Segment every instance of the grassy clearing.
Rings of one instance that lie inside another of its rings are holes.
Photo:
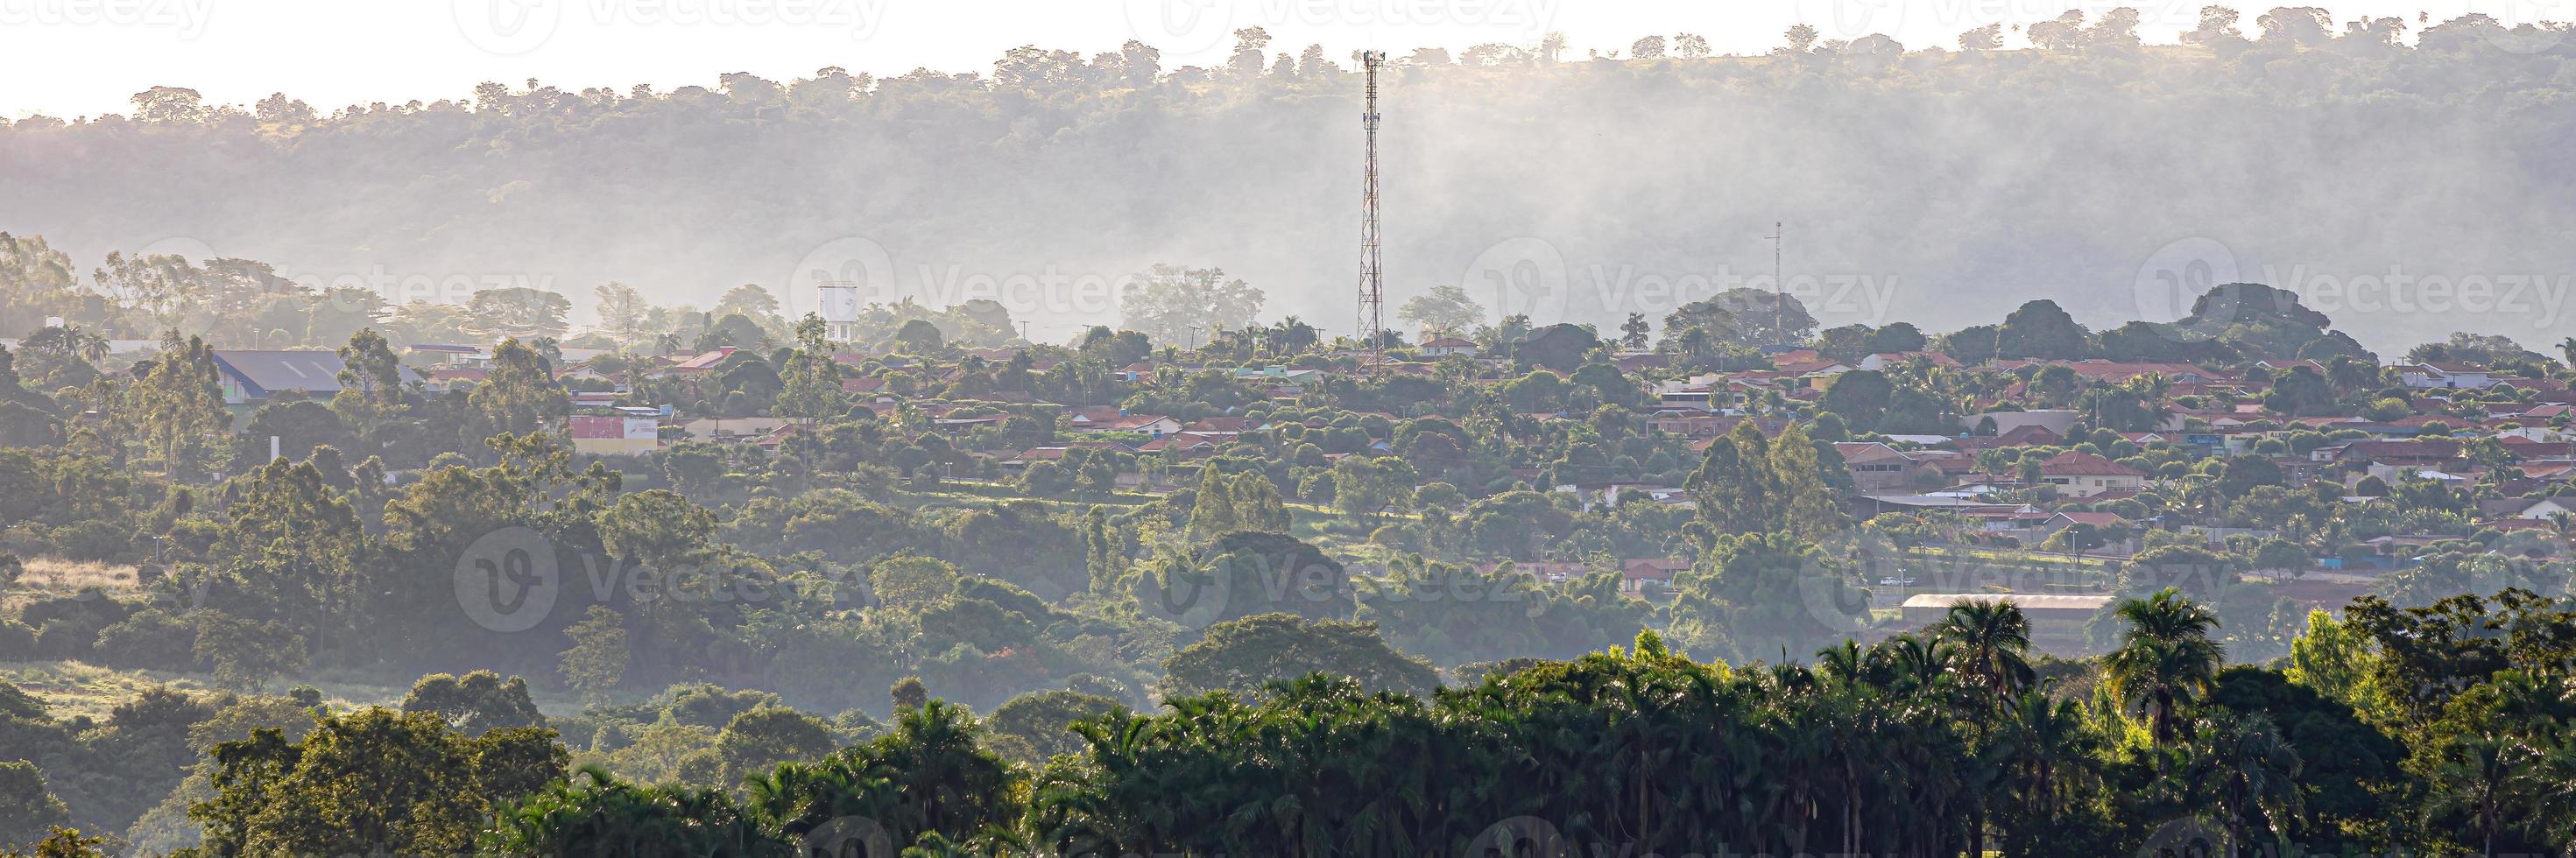
[[[1062,508],[1083,511],[1094,505],[1117,507],[1133,507],[1157,501],[1161,496],[1127,492],[1104,493],[1092,492],[1077,493],[1063,498],[1033,498],[1012,494],[1010,489],[993,484],[973,483],[962,480],[943,481],[938,491],[907,491],[896,492],[894,506],[916,509],[939,507],[973,506],[1012,501],[1035,501],[1051,508]]]
[[[0,662],[0,681],[7,681],[46,702],[51,716],[64,719],[82,715],[103,719],[112,707],[150,688],[163,685],[196,693],[210,690],[207,684],[198,678],[156,671],[121,671],[73,661],[46,661],[38,662]]]
[[[104,720],[112,708],[152,688],[164,686],[194,694],[216,692],[210,677],[204,674],[110,668],[78,661],[46,661],[18,662],[0,661],[0,681],[8,682],[47,702],[50,715],[60,720],[84,715]],[[340,708],[399,704],[410,684],[397,686],[328,674],[282,681],[265,690],[274,693],[299,685],[310,685],[322,692],[323,699]]]
[[[54,558],[31,558],[23,562],[24,571],[18,581],[0,596],[0,605],[13,610],[37,599],[72,595],[87,587],[97,587],[113,595],[129,594],[140,590],[135,567],[94,562],[73,561]]]

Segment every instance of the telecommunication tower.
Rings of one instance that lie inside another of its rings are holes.
[[[1383,287],[1380,257],[1379,191],[1377,141],[1380,118],[1377,107],[1378,73],[1387,55],[1382,51],[1364,51],[1361,58],[1366,78],[1364,125],[1366,135],[1365,168],[1362,213],[1361,258],[1359,279],[1356,327],[1366,349],[1374,354],[1383,347]]]

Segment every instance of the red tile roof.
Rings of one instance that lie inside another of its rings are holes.
[[[2042,475],[2055,476],[2122,476],[2143,477],[2144,472],[2097,455],[2075,451],[2067,451],[2044,461],[2041,467]]]

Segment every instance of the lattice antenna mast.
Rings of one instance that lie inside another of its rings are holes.
[[[1361,57],[1366,77],[1364,128],[1366,133],[1365,172],[1362,207],[1361,264],[1359,277],[1356,328],[1371,354],[1380,353],[1383,345],[1383,288],[1380,249],[1379,186],[1377,141],[1380,118],[1377,107],[1378,73],[1387,55],[1382,51],[1364,51]]]

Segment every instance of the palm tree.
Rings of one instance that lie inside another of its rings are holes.
[[[2079,706],[2072,700],[2056,700],[2046,687],[2023,691],[2010,705],[1997,728],[1992,753],[2000,765],[2000,780],[2008,798],[2006,806],[2031,815],[2027,825],[2005,825],[2007,854],[2033,854],[2047,850],[2032,844],[2017,850],[2009,840],[2012,831],[2055,831],[2058,819],[2093,780],[2097,735],[2086,728]]]
[[[2259,835],[2268,835],[2277,847],[2303,812],[2302,794],[2296,780],[2303,763],[2293,749],[2284,741],[2270,719],[2260,714],[2240,717],[2230,710],[2220,709],[2200,722],[2197,732],[2202,738],[2191,753],[2192,763],[2186,780],[2191,792],[2216,803],[2222,826],[2228,834],[2228,849],[2230,856]]]
[[[2114,616],[2126,624],[2118,648],[2104,659],[2105,680],[2126,714],[2146,719],[2153,741],[2161,746],[2184,736],[2190,711],[2209,690],[2224,656],[2223,646],[2209,636],[2220,623],[2216,615],[2206,607],[2184,599],[2176,588],[2165,588],[2144,599],[2126,599],[2114,609]]]
[[[1932,631],[1935,636],[1957,643],[1955,661],[1966,683],[1987,712],[2002,712],[2035,679],[2025,656],[2031,640],[2028,618],[2018,606],[2007,600],[1969,600],[1953,606]]]
[[[1955,645],[1938,637],[1926,638],[1911,634],[1899,634],[1873,647],[1873,653],[1883,665],[1888,675],[1887,685],[1900,696],[1928,696],[1936,699],[1948,693],[1953,680],[1947,668],[1954,660]]]

